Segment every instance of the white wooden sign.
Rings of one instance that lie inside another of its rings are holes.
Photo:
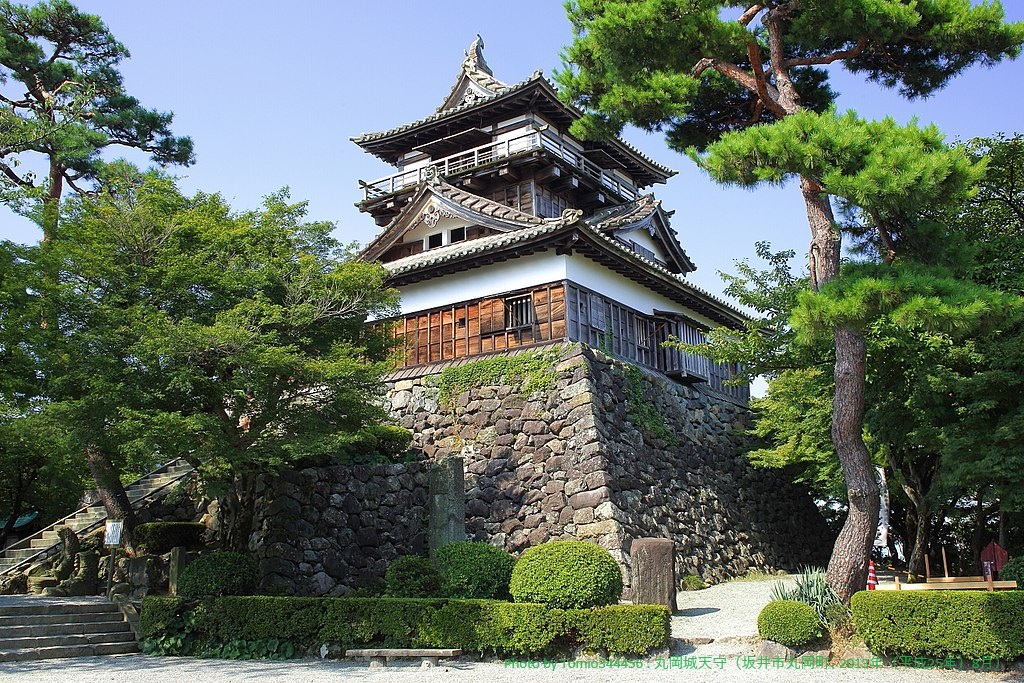
[[[123,526],[123,520],[108,520],[106,523],[104,544],[108,546],[116,546],[120,545],[121,537]]]

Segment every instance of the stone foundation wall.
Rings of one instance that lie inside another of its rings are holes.
[[[392,412],[401,425],[413,431],[416,445],[433,459],[460,453],[466,459],[467,533],[516,553],[548,540],[579,539],[595,542],[610,550],[622,566],[627,584],[630,546],[634,538],[669,537],[677,543],[677,574],[695,573],[712,582],[741,574],[751,567],[765,570],[826,563],[834,540],[806,491],[773,472],[753,469],[742,455],[750,446],[743,434],[750,418],[747,409],[700,388],[682,385],[652,373],[632,371],[591,348],[571,345],[551,368],[556,388],[526,396],[515,386],[476,387],[454,398],[452,406],[439,405],[437,389],[422,377],[398,380],[389,387]],[[638,426],[638,395],[660,415],[666,432]]]
[[[467,537],[492,543],[515,554],[548,540],[583,539],[606,547],[619,562],[628,587],[630,550],[634,538],[670,538],[675,542],[677,577],[693,572],[713,583],[755,568],[765,571],[826,562],[834,540],[807,492],[776,473],[752,468],[743,455],[750,445],[743,433],[749,422],[748,410],[697,386],[685,386],[655,374],[629,368],[586,346],[557,347],[548,369],[553,387],[525,394],[520,386],[481,386],[463,392],[443,405],[435,377],[407,377],[391,382],[388,398],[394,419],[414,433],[414,446],[422,451],[427,461],[405,465],[318,468],[285,474],[262,482],[254,546],[263,571],[263,588],[301,595],[342,595],[383,575],[388,563],[400,555],[424,551],[428,522],[428,462],[461,455],[465,464],[465,517]]]

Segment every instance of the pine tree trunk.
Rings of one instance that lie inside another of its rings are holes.
[[[49,184],[46,196],[43,201],[42,214],[42,223],[43,233],[42,242],[48,242],[57,239],[60,209],[60,202],[63,191],[63,179],[64,169],[56,159],[51,159],[49,171]]]
[[[844,601],[848,602],[853,593],[866,587],[867,565],[877,528],[880,503],[873,465],[862,437],[865,383],[866,342],[863,334],[851,328],[841,327],[834,331],[835,355],[835,391],[832,416],[832,440],[843,471],[849,499],[849,513],[835,543],[826,574],[828,582]],[[839,274],[841,236],[836,228],[830,203],[818,184],[807,178],[801,178],[801,186],[812,236],[810,251],[810,273],[813,288],[817,290]]]
[[[227,493],[221,497],[219,507],[221,544],[224,549],[244,553],[249,553],[249,541],[253,531],[256,499],[255,488],[256,477],[250,473],[242,473],[235,476]]]
[[[843,471],[849,502],[849,513],[836,541],[826,574],[828,582],[844,601],[848,602],[853,593],[866,587],[867,565],[877,528],[880,503],[878,487],[872,462],[862,438],[864,402],[866,346],[864,336],[855,330],[840,326],[835,331],[835,392],[832,415],[832,440]]]
[[[93,444],[88,444],[85,449],[88,467],[93,478],[109,518],[113,520],[123,520],[122,543],[126,546],[132,546],[132,531],[138,525],[138,521],[116,469],[107,454],[100,448]]]

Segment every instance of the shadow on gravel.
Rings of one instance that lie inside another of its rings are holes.
[[[672,616],[681,616],[688,617],[699,616],[719,612],[721,608],[711,607],[697,607],[693,608],[688,608],[676,611]]]

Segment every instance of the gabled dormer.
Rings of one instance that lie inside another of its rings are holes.
[[[634,201],[601,211],[586,220],[604,233],[626,245],[638,255],[665,267],[674,273],[683,274],[694,271],[696,267],[679,244],[670,226],[669,220],[674,212],[665,211],[654,195],[648,194]]]
[[[422,252],[499,233],[515,231],[527,227],[546,224],[545,220],[523,211],[460,189],[435,177],[428,182],[424,182],[399,213],[364,250],[362,255],[365,260],[377,260],[387,263]]]

